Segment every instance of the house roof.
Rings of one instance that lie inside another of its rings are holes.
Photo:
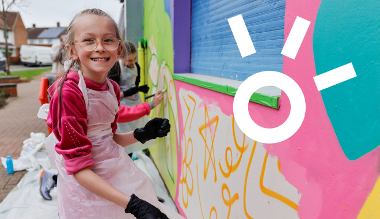
[[[43,31],[39,34],[37,38],[58,38],[66,29],[66,27],[53,27],[55,28],[50,28]]]
[[[11,30],[12,30],[16,21],[16,19],[19,14],[18,12],[7,12],[7,28]],[[2,19],[0,19],[0,28],[4,28],[4,23]],[[3,17],[3,12],[0,12],[0,17]]]
[[[48,28],[29,28],[27,29],[28,33],[28,39],[37,39],[37,38],[40,34],[42,32],[47,29],[50,29]]]

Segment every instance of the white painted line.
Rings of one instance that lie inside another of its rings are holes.
[[[353,63],[350,63],[345,65],[321,74],[314,77],[313,78],[317,87],[318,91],[320,91],[329,87],[336,85],[345,81],[353,78],[357,76],[354,68],[352,64]]]
[[[244,58],[245,57],[255,53],[256,51],[253,44],[246,26],[243,18],[241,14],[240,14],[236,16],[228,19],[229,24],[234,36],[235,40],[237,44],[242,57]]]
[[[288,37],[281,53],[281,54],[293,59],[295,59],[296,56],[304,38],[311,22],[307,20],[297,16],[297,17],[292,27]]]

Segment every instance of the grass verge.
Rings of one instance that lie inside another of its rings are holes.
[[[44,68],[42,69],[34,69],[19,71],[11,72],[9,76],[19,76],[21,78],[27,78],[28,80],[32,80],[34,77],[39,75],[43,73],[52,69],[53,68]],[[1,73],[0,77],[6,76],[8,75],[2,74]]]

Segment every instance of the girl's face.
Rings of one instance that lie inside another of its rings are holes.
[[[74,42],[87,41],[94,40],[98,43],[96,49],[92,51],[86,51],[80,47],[79,43],[75,43],[74,45],[67,45],[67,49],[71,55],[70,56],[72,59],[80,61],[83,73],[87,77],[96,81],[100,80],[101,81],[106,78],[108,72],[120,56],[123,47],[120,45],[114,50],[106,50],[103,46],[102,41],[108,39],[113,38],[117,38],[116,31],[117,31],[112,21],[108,18],[96,15],[82,15],[75,20],[73,31],[73,38]]]
[[[127,67],[133,68],[137,60],[137,54],[135,53],[128,55],[124,58],[122,60],[122,64],[125,66],[129,66]]]

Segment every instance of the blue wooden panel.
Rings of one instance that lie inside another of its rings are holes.
[[[227,0],[192,0],[191,49],[192,49],[191,66],[191,71],[195,73],[208,75],[232,79],[243,81],[253,74],[262,71],[275,71],[282,72],[283,66],[283,57],[281,53],[284,41],[285,0],[237,0],[233,1]],[[242,15],[256,50],[255,54],[242,58],[235,40],[229,25],[227,19],[240,14]]]

